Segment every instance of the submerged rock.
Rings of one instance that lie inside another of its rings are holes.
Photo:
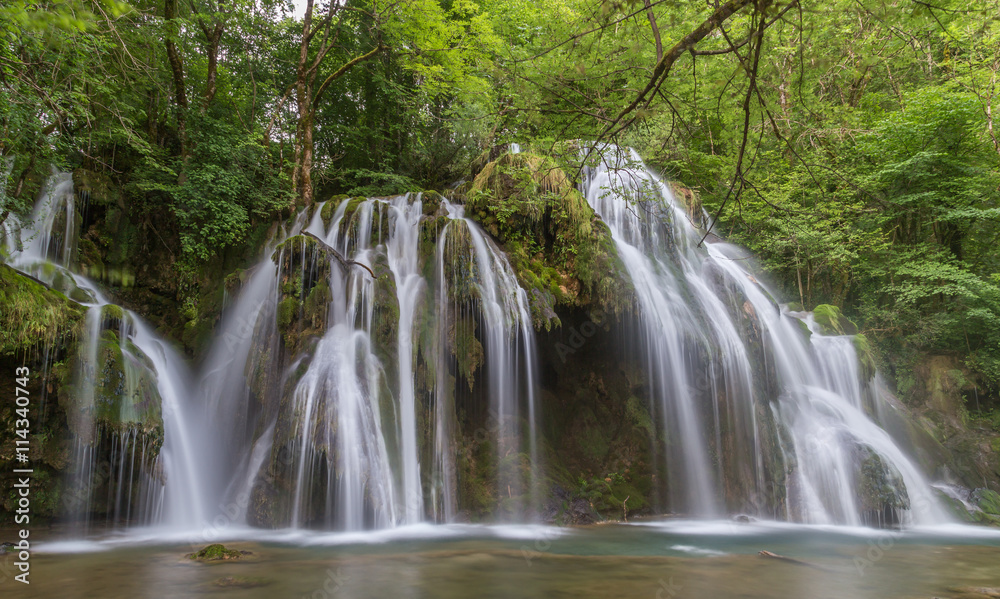
[[[232,576],[218,579],[212,583],[214,586],[226,588],[256,588],[270,584],[270,581],[261,578],[245,577],[230,577]]]

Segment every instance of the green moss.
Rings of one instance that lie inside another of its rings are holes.
[[[84,308],[69,300],[64,295],[20,274],[6,265],[0,265],[0,306],[4,306],[0,313],[0,355],[13,355],[66,335],[71,335],[85,312]]]
[[[289,332],[295,319],[299,313],[299,300],[295,297],[287,297],[278,304],[277,313],[277,321],[279,330],[285,333]]]
[[[187,555],[189,559],[206,562],[209,561],[232,560],[242,559],[251,554],[248,552],[228,549],[221,544],[212,544],[195,553]]]
[[[348,196],[343,194],[331,197],[330,199],[322,204],[320,215],[325,227],[329,228],[337,208],[341,202],[348,198]]]
[[[856,334],[852,340],[859,360],[860,374],[865,381],[873,379],[876,373],[876,366],[871,347],[867,338],[864,334]]]
[[[631,289],[608,228],[597,217],[573,183],[554,159],[526,153],[504,155],[495,161],[484,165],[473,181],[466,195],[467,214],[503,243],[508,257],[522,284],[529,292],[535,328],[550,328],[555,320],[554,305],[583,306],[595,305],[617,312],[629,307]]]
[[[634,396],[630,396],[626,404],[626,411],[633,425],[637,428],[646,432],[650,438],[655,438],[656,434],[655,426],[643,401]]]
[[[470,318],[464,318],[451,322],[448,333],[448,340],[458,364],[458,371],[467,381],[470,391],[473,390],[476,378],[475,373],[484,362],[484,350],[476,335],[477,326],[475,320]]]
[[[995,516],[1000,516],[1000,494],[989,489],[981,488],[974,491],[973,498],[977,503],[978,507],[985,513]]]
[[[827,304],[821,304],[816,306],[813,310],[814,319],[820,327],[822,333],[828,335],[852,335],[858,333],[858,326],[842,314],[839,307]]]

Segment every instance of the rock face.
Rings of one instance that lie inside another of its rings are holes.
[[[909,381],[908,387],[900,389],[900,397],[905,399],[905,404],[890,431],[898,438],[903,439],[913,455],[917,456],[926,470],[936,478],[956,482],[968,489],[983,487],[992,491],[1000,490],[1000,430],[981,420],[975,422],[970,416],[970,409],[974,407],[976,390],[957,359],[948,355],[927,355],[919,358],[909,376],[903,379]]]

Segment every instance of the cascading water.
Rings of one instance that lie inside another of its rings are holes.
[[[748,257],[724,243],[699,244],[704,236],[691,222],[688,212],[675,200],[669,187],[648,170],[635,152],[605,147],[597,163],[588,168],[582,192],[611,229],[619,254],[636,289],[655,410],[665,431],[669,506],[676,511],[711,515],[724,502],[729,511],[748,511],[811,523],[876,524],[934,523],[948,520],[918,469],[863,409],[864,387],[851,337],[822,335],[810,319],[808,339],[799,321],[774,302],[773,296],[743,265]]]
[[[192,415],[188,401],[192,394],[185,384],[192,379],[182,359],[135,314],[111,303],[92,280],[71,271],[80,222],[71,173],[54,173],[44,186],[30,219],[4,228],[8,264],[65,293],[87,309],[76,354],[69,359],[73,365],[72,406],[68,411],[74,450],[69,485],[63,495],[63,513],[88,530],[92,514],[103,513],[111,525],[168,522],[182,527],[204,523],[205,486],[200,479],[196,456],[199,440],[209,438]]]
[[[224,493],[224,499],[245,504],[249,524],[350,530],[410,524],[426,520],[448,521],[457,513],[456,394],[464,385],[479,389],[493,416],[482,428],[495,445],[496,487],[503,490],[505,512],[519,520],[531,506],[538,461],[535,415],[535,354],[527,296],[500,250],[456,207],[437,197],[429,207],[419,195],[317,205],[308,220],[290,228],[281,244],[270,246],[222,321],[222,333],[209,355],[203,386],[210,419],[219,424],[235,420],[241,437],[221,449],[224,463],[237,470]],[[304,333],[289,323],[293,320],[312,322]],[[479,371],[484,382],[461,381]]]
[[[263,526],[352,530],[452,520],[462,508],[463,468],[488,454],[497,519],[530,520],[539,509],[538,361],[528,299],[502,249],[456,206],[439,197],[405,196],[314,205],[272,236],[260,263],[242,274],[196,381],[181,357],[134,314],[113,305],[93,282],[71,271],[79,222],[70,174],[57,174],[47,184],[30,222],[4,224],[7,262],[68,294],[88,309],[73,362],[75,470],[71,473],[69,513],[84,522],[93,514],[117,524],[161,524],[188,531],[219,520]],[[635,292],[652,412],[662,431],[656,447],[662,507],[701,517],[737,512],[816,523],[891,525],[946,520],[922,474],[873,419],[881,407],[860,369],[852,337],[823,335],[810,315],[788,312],[752,274],[738,249],[719,242],[700,247],[701,235],[667,186],[642,166],[637,154],[608,149],[600,163],[588,169],[583,192],[609,227]]]

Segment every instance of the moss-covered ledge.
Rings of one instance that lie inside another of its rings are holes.
[[[536,328],[548,328],[559,322],[553,308],[557,305],[595,308],[601,311],[619,312],[631,305],[631,286],[618,257],[609,229],[598,217],[555,159],[528,153],[508,153],[485,165],[472,182],[466,194],[467,214],[502,244],[522,284],[528,291]]]
[[[84,307],[69,299],[61,293],[46,286],[6,265],[0,264],[0,303],[4,308],[0,313],[0,355],[13,355],[47,343],[53,343],[63,336],[73,334],[78,323],[86,311]]]

